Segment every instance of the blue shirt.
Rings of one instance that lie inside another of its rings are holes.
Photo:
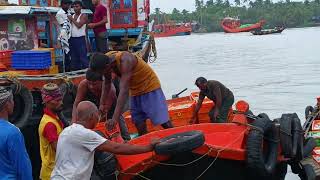
[[[32,168],[30,160],[26,150],[23,136],[19,129],[12,124],[5,120],[0,119],[0,180],[32,180]]]

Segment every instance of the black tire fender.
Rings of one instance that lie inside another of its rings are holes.
[[[302,179],[300,180],[316,180],[316,174],[312,166],[313,165],[307,164],[302,166],[302,170],[300,174],[299,173],[299,177]]]
[[[156,154],[165,155],[177,154],[178,153],[191,151],[203,145],[205,141],[205,139],[204,134],[200,131],[189,131],[187,132],[179,133],[171,135],[160,140],[160,143],[155,146],[155,152]]]
[[[282,152],[285,158],[293,158],[297,157],[298,159],[302,159],[303,153],[303,134],[301,134],[302,130],[301,124],[299,119],[296,113],[292,113],[294,114],[282,114],[281,118],[279,119],[280,127],[281,130],[280,137]]]
[[[247,165],[250,171],[249,172],[250,176],[254,177],[257,179],[259,178],[266,179],[270,178],[274,174],[277,161],[278,152],[279,136],[276,128],[272,121],[264,115],[259,116],[255,121],[253,121],[251,125],[255,126],[255,128],[251,128],[248,135],[247,142],[247,148],[246,146],[247,154]],[[267,148],[260,148],[264,146],[262,145],[267,145]]]
[[[32,94],[26,87],[21,84],[13,84],[11,87],[12,91],[13,89],[14,103],[14,109],[13,114],[9,117],[9,121],[19,128],[22,128],[28,125],[28,121],[29,117],[31,117],[33,109],[33,98]]]
[[[310,137],[306,139],[304,143],[303,153],[303,157],[305,158],[311,156],[314,148],[317,146],[315,139],[311,137]]]
[[[307,119],[310,114],[314,111],[314,108],[311,106],[307,106],[305,109],[305,119]]]

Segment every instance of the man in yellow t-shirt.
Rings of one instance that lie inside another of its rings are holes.
[[[120,90],[115,111],[111,121],[108,121],[110,128],[114,127],[114,123],[119,122],[119,118],[129,93],[130,95],[130,106],[132,119],[138,131],[139,135],[147,134],[146,120],[151,118],[153,125],[160,125],[164,128],[169,128],[173,127],[169,120],[168,109],[165,97],[161,88],[160,82],[156,74],[150,66],[140,57],[134,54],[124,51],[122,52],[108,52],[106,55],[99,53],[93,55],[89,67],[91,70],[104,75],[105,79],[104,81],[106,88],[102,89],[107,92],[102,92],[102,103],[108,98],[106,94],[110,90],[111,76],[111,72],[114,72],[120,79]]]
[[[58,139],[59,135],[62,131],[64,126],[62,122],[56,114],[62,109],[62,94],[59,88],[56,84],[50,83],[43,86],[41,93],[43,101],[45,105],[44,114],[40,122],[38,131],[39,135],[40,143],[40,152],[42,163],[40,174],[40,180],[50,180],[51,173],[55,165],[55,158]]]

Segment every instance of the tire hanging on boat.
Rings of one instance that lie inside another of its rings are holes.
[[[299,159],[301,160],[303,156],[303,139],[302,128],[300,122],[300,121],[296,113],[292,113],[294,114],[282,114],[281,118],[276,120],[278,120],[279,121],[281,130],[280,137],[282,152],[285,158],[294,158],[298,160]]]
[[[9,121],[19,128],[22,128],[28,125],[28,120],[31,115],[32,115],[33,107],[33,98],[32,94],[26,87],[19,83],[15,83],[11,85],[11,88],[13,92],[14,98],[14,109],[13,114],[9,117]]]
[[[310,114],[314,111],[314,108],[311,106],[307,106],[305,109],[305,119],[307,119]]]
[[[155,145],[155,150],[156,154],[165,155],[170,155],[179,153],[184,152],[188,152],[199,147],[203,145],[205,141],[205,138],[202,132],[198,131],[187,131],[189,132],[178,133],[161,139],[159,144]]]
[[[277,161],[278,150],[279,136],[277,130],[275,126],[266,114],[260,114],[256,120],[251,124],[255,127],[250,130],[248,135],[247,142],[247,148],[246,146],[247,154],[247,159],[246,159],[249,170],[249,176],[255,179],[269,179],[274,174]],[[267,148],[261,148],[265,146]]]
[[[303,154],[304,152],[303,157],[306,158],[312,155],[313,148],[314,149],[317,145],[317,144],[314,138],[312,137],[310,137],[306,139],[304,143]]]

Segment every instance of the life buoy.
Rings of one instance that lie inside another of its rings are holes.
[[[11,85],[11,88],[13,92],[14,98],[14,109],[13,114],[9,117],[9,121],[19,128],[22,128],[28,125],[28,121],[29,117],[31,117],[33,109],[33,98],[32,94],[26,87],[19,83],[16,83]]]
[[[248,166],[249,172],[249,176],[255,179],[268,179],[273,176],[277,162],[278,151],[279,137],[277,130],[274,123],[264,114],[260,115],[257,116],[259,117],[250,124],[255,127],[250,129],[247,140],[247,148],[246,146],[247,153],[247,157],[246,161]],[[265,144],[267,148],[261,148],[262,146],[265,147]]]
[[[203,145],[205,141],[205,138],[202,132],[198,131],[187,131],[189,132],[178,133],[161,139],[159,144],[155,145],[155,150],[156,154],[167,155],[175,154],[183,152],[187,152],[199,147]]]

